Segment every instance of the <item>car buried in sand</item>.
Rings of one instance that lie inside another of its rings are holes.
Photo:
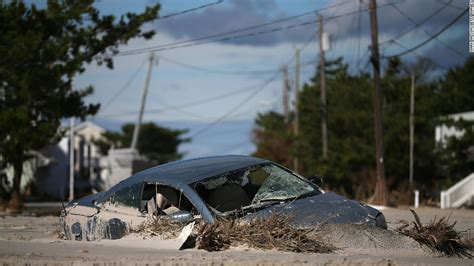
[[[185,223],[194,219],[212,224],[216,216],[238,218],[246,220],[269,217],[273,214],[291,215],[294,226],[304,228],[314,227],[322,223],[339,223],[362,224],[386,229],[387,225],[383,214],[370,206],[321,189],[317,184],[317,178],[307,179],[288,169],[270,161],[248,156],[227,155],[186,160],[169,163],[151,168],[133,175],[117,184],[107,191],[97,193],[69,203],[61,213],[61,227],[66,238],[72,240],[119,239],[134,230],[151,217],[163,215],[175,220]]]

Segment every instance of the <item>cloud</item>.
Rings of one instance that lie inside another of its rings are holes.
[[[186,40],[247,27],[268,22],[302,13],[314,9],[345,2],[344,0],[332,1],[325,4],[319,2],[317,6],[308,4],[306,8],[302,8],[302,2],[297,2],[295,6],[300,5],[300,9],[290,9],[287,2],[264,1],[234,0],[185,15],[157,21],[155,25],[159,35],[164,34],[180,40]],[[438,31],[448,23],[461,12],[460,7],[468,5],[468,0],[453,1],[445,0],[419,0],[415,1],[399,0],[377,1],[378,7],[378,17],[379,39],[381,43],[394,38],[402,32],[412,29],[415,25],[389,3],[391,3],[415,21],[419,23],[437,11],[435,16],[423,23],[422,27],[409,32],[397,40],[407,47],[411,47],[419,43]],[[355,1],[321,12],[325,19],[325,30],[331,35],[333,46],[339,50],[331,52],[337,56],[343,56],[352,63],[359,61],[365,55],[370,44],[370,24],[366,1]],[[453,47],[453,50],[435,39],[417,52],[430,54],[441,52],[441,58],[436,58],[441,62],[445,62],[449,66],[463,61],[462,56],[456,55],[452,50],[460,51],[467,58],[467,16],[439,37],[446,44]],[[316,24],[245,38],[221,42],[238,46],[266,47],[281,44],[300,44],[305,42],[316,33]],[[316,20],[314,16],[311,15],[253,30],[237,33],[242,34],[259,31],[281,26]],[[401,48],[393,44],[385,43],[379,48],[388,55],[401,51]],[[360,10],[360,14],[348,15],[334,19],[330,18]],[[445,5],[442,10],[437,12]]]
[[[157,31],[166,33],[178,39],[184,38],[191,39],[200,37],[234,30],[264,23],[289,16],[289,14],[283,10],[272,0],[263,1],[243,0],[233,0],[227,1],[223,4],[210,7],[201,12],[190,13],[184,16],[178,16],[167,19],[157,21],[156,26]],[[254,45],[259,46],[268,45],[272,45],[284,42],[296,42],[308,39],[308,27],[312,32],[314,29],[309,26],[288,31],[266,34],[261,36],[245,38],[228,41],[226,43],[245,45]],[[271,25],[258,30],[264,30],[280,26],[286,23]],[[256,31],[255,29],[238,33],[239,35]],[[286,24],[297,23],[304,21],[296,19]],[[309,16],[309,20],[314,20],[314,16]]]

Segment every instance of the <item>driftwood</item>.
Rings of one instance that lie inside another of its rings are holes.
[[[415,219],[413,222],[404,221],[400,221],[401,225],[396,230],[400,233],[411,237],[421,244],[429,248],[433,252],[437,253],[443,256],[453,257],[454,256],[459,257],[474,258],[471,253],[474,249],[474,239],[463,237],[460,232],[454,229],[456,222],[449,224],[449,217],[444,217],[437,219],[436,217],[427,224],[423,225],[420,220],[418,215],[414,210],[410,209]]]

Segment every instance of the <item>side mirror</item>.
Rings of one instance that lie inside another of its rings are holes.
[[[185,223],[189,221],[193,218],[193,216],[190,212],[186,211],[178,211],[176,212],[169,215],[169,216],[171,220],[177,221],[181,223]]]
[[[316,174],[313,175],[308,178],[308,179],[315,184],[319,186],[321,186],[323,182],[323,176]]]

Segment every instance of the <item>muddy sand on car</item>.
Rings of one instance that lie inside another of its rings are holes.
[[[152,239],[144,239],[140,236],[133,234],[118,240],[105,240],[88,242],[84,241],[66,241],[58,238],[59,217],[53,216],[36,217],[30,216],[0,216],[0,262],[7,264],[29,264],[33,265],[56,264],[82,264],[91,265],[114,264],[118,265],[137,264],[159,264],[163,265],[192,264],[253,264],[274,265],[297,264],[318,264],[322,263],[335,264],[411,264],[416,263],[444,265],[465,265],[472,264],[473,260],[450,257],[439,257],[410,238],[393,232],[398,225],[399,220],[413,220],[412,216],[408,209],[399,209],[389,208],[382,211],[387,219],[389,231],[373,228],[350,225],[327,225],[324,230],[329,241],[340,249],[328,254],[281,252],[272,250],[268,251],[259,250],[241,246],[218,252],[209,252],[201,250],[191,249],[178,251],[156,246]],[[474,210],[441,210],[433,208],[421,208],[416,210],[423,222],[427,222],[437,216],[451,215],[450,221],[457,221],[455,228],[467,234],[471,234],[474,227]]]

